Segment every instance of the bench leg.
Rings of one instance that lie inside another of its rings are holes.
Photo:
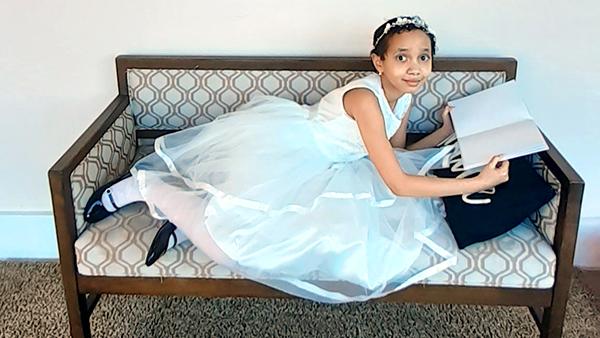
[[[552,301],[550,307],[544,308],[543,311],[543,315],[541,320],[540,337],[545,338],[555,338],[562,337],[563,326],[566,312],[566,308],[571,282],[571,278],[570,277],[561,280],[557,280],[554,290]]]
[[[66,254],[60,256],[60,264],[68,316],[71,336],[79,338],[91,338],[90,322],[89,320],[93,309],[98,300],[98,296],[94,295],[88,297],[84,294],[80,293],[78,289],[76,272],[74,264],[71,265]]]
[[[562,333],[564,321],[566,310],[566,299],[565,302],[557,302],[560,304],[553,304],[549,308],[544,308],[542,321],[540,329],[540,338],[557,338],[562,337]]]
[[[87,298],[84,294],[80,294],[73,292],[69,292],[65,291],[66,298],[71,337],[76,338],[91,338],[90,321],[89,321],[91,313],[88,311]]]
[[[538,328],[540,333],[540,337],[561,337],[564,319],[564,310],[562,315],[562,319],[558,318],[559,316],[560,308],[559,311],[551,311],[552,307],[544,308],[539,308],[530,306],[529,309],[536,324]]]
[[[77,311],[71,311],[71,307],[69,307],[69,312],[70,332],[72,337],[83,338],[91,338],[90,319],[91,313],[88,312],[87,307],[86,296],[82,294],[77,294]]]

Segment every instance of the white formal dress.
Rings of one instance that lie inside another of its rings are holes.
[[[255,97],[235,111],[220,116],[212,122],[158,138],[155,143],[156,152],[138,161],[131,170],[154,217],[172,221],[201,249],[219,263],[246,277],[295,295],[323,302],[335,303],[371,299],[404,288],[455,264],[457,247],[443,216],[443,205],[438,198],[398,197],[390,191],[368,157],[356,122],[345,113],[342,102],[344,93],[353,88],[367,88],[377,95],[388,139],[394,134],[413,98],[409,93],[399,98],[392,110],[384,96],[379,75],[373,74],[354,81],[329,93],[314,105],[300,105],[289,100],[270,96]],[[439,149],[408,151],[395,149],[395,154],[403,170],[410,174],[421,175],[438,161]]]

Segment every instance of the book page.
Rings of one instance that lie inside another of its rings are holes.
[[[465,170],[486,165],[494,155],[503,155],[501,159],[506,160],[546,150],[549,148],[533,120],[525,120],[512,124],[503,126],[465,137],[458,138],[458,143],[461,151],[463,163]]]
[[[519,97],[516,86],[516,82],[513,80],[503,84],[482,91],[463,98],[450,101],[449,104],[454,107],[451,113],[451,116],[455,131],[458,137],[465,137],[502,126],[508,125],[523,120],[532,120],[523,101]]]

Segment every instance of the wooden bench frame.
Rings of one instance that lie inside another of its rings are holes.
[[[70,178],[71,173],[129,104],[126,75],[127,68],[168,69],[220,69],[261,70],[347,70],[358,71],[373,70],[370,58],[360,57],[207,57],[185,56],[126,56],[117,56],[116,61],[119,93],[100,115],[49,170],[49,177],[58,243],[61,269],[69,318],[71,336],[76,337],[91,337],[90,316],[101,294],[188,295],[207,297],[292,297],[286,294],[250,280],[232,279],[129,277],[87,276],[78,273],[74,245],[77,234]],[[582,179],[551,143],[548,139],[549,151],[540,154],[542,159],[561,184],[561,195],[553,249],[557,257],[557,264],[554,287],[547,289],[449,286],[437,285],[415,285],[375,301],[399,302],[507,305],[512,306],[528,306],[539,329],[541,337],[561,337],[567,300],[573,269],[573,258],[584,186]],[[508,81],[516,77],[517,61],[511,58],[461,58],[439,57],[434,60],[434,71],[506,71]],[[138,131],[138,137],[155,137],[165,133],[161,131]]]

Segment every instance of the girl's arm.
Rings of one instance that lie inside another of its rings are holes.
[[[395,195],[402,196],[429,197],[438,197],[477,192],[499,184],[508,180],[508,161],[503,162],[502,166],[496,168],[499,158],[495,157],[477,177],[460,179],[454,179],[409,175],[403,172],[394,154],[392,146],[386,137],[383,118],[375,95],[367,89],[360,88],[351,90],[344,95],[343,102],[346,111],[357,123],[364,143],[370,158],[385,183]]]
[[[453,129],[443,126],[430,134],[416,142],[406,147],[407,150],[415,150],[435,147],[453,133]]]
[[[402,148],[404,149],[406,145],[406,133],[409,117],[409,112],[411,111],[412,103],[411,105],[407,110],[402,119],[401,123],[399,127],[392,137],[390,138],[390,142],[394,148]]]
[[[400,126],[390,140],[391,143],[394,148],[404,148],[408,150],[415,150],[429,148],[437,146],[439,144],[454,132],[452,124],[449,117],[450,107],[446,106],[442,113],[442,118],[444,122],[441,128],[438,129],[434,132],[420,140],[406,147],[406,132],[409,118],[409,114],[412,108],[412,103],[405,113]]]
[[[450,106],[446,105],[443,109],[441,116],[442,116],[443,123],[442,127],[420,140],[406,147],[407,150],[415,150],[429,148],[437,146],[439,144],[454,132],[454,130],[450,118],[449,114],[451,110]]]

